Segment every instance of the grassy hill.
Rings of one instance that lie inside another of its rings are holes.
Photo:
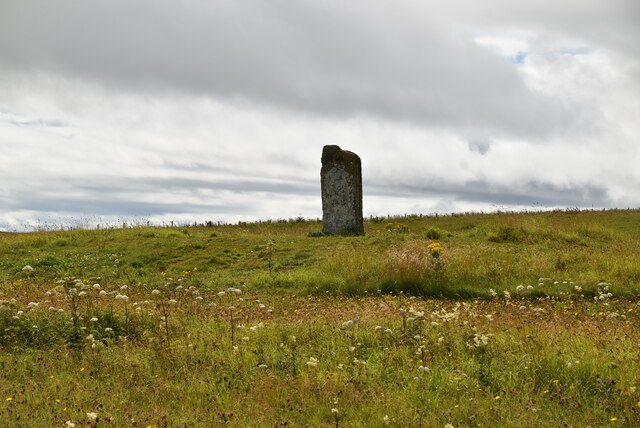
[[[183,276],[187,271],[192,280],[208,287],[228,287],[243,284],[253,289],[282,289],[315,293],[352,294],[402,292],[419,296],[488,297],[490,289],[515,292],[518,285],[531,285],[535,288],[528,295],[558,295],[572,290],[568,283],[578,284],[586,294],[593,296],[600,281],[611,283],[621,297],[640,295],[640,210],[613,211],[576,211],[523,214],[508,213],[459,215],[432,217],[411,216],[393,219],[373,219],[367,222],[365,237],[308,237],[322,227],[316,222],[272,222],[210,227],[108,229],[8,234],[0,236],[0,280],[5,291],[10,283],[28,278],[31,288],[69,275],[81,278],[100,277],[105,281],[151,288],[165,276]],[[434,272],[435,259],[430,256],[428,245],[433,242],[441,243],[440,272]],[[36,270],[26,274],[20,270],[27,264]],[[554,279],[539,287],[539,278]]]
[[[107,229],[0,234],[0,426],[448,426],[640,426],[640,303],[640,210],[609,210],[517,214],[507,213],[370,219],[363,237],[315,237],[322,224],[299,220],[205,227]]]

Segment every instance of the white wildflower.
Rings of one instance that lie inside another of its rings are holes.
[[[317,367],[319,360],[313,357],[310,357],[306,364],[311,367]]]
[[[33,272],[34,270],[34,268],[29,265],[25,265],[22,269],[22,271],[29,272]]]

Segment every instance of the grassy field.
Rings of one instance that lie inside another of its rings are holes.
[[[431,217],[373,218],[366,223],[364,237],[315,237],[322,224],[309,221],[268,222],[209,227],[141,228],[0,234],[0,426],[312,426],[423,426],[427,427],[494,426],[640,426],[640,210],[612,211],[477,214]]]

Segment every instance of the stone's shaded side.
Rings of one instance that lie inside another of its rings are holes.
[[[323,232],[327,234],[339,234],[360,235],[364,234],[362,207],[362,183],[361,160],[355,153],[343,150],[337,145],[328,145],[323,148],[322,158],[321,183],[323,214]]]

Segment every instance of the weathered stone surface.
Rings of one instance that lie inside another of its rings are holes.
[[[323,233],[328,234],[339,234],[360,235],[364,234],[362,207],[362,184],[361,159],[354,153],[340,149],[337,145],[328,145],[323,148],[322,158],[321,183],[323,214]]]

